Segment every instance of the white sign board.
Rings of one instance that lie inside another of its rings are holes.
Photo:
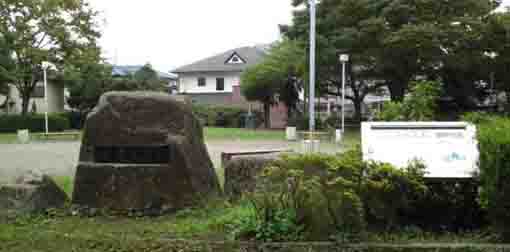
[[[417,159],[423,161],[427,167],[425,176],[429,178],[470,178],[478,172],[478,163],[479,153],[477,145],[476,130],[475,126],[467,123],[459,122],[419,122],[413,123],[401,122],[371,122],[362,124],[362,145],[363,159],[366,161],[372,161],[389,163],[397,167],[404,167],[408,165],[410,161]]]

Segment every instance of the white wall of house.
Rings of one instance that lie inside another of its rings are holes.
[[[35,103],[37,113],[43,113],[47,111],[50,113],[64,112],[65,104],[64,87],[48,82],[48,108],[46,104],[44,97],[38,98],[31,98],[29,107],[29,111],[32,112],[33,103]],[[11,85],[11,100],[15,102],[14,106],[10,108],[8,112],[14,114],[21,113],[22,109],[22,100],[18,91],[17,88]],[[39,86],[43,86],[42,81],[36,85]],[[1,111],[4,113],[7,111]]]
[[[217,73],[185,73],[179,74],[179,92],[182,93],[231,93],[233,90],[233,86],[239,85],[241,72],[219,72]],[[220,91],[216,90],[216,78],[224,78],[224,90]],[[206,85],[202,87],[198,86],[198,79],[201,77],[206,78]]]

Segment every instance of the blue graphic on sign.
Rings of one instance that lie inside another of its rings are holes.
[[[462,161],[466,161],[467,159],[465,155],[460,154],[456,152],[454,152],[444,157],[444,161],[449,162]]]

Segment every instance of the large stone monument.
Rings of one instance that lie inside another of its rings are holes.
[[[212,163],[204,143],[202,127],[192,112],[190,104],[183,99],[162,93],[146,92],[111,92],[103,95],[95,109],[87,116],[76,175],[73,197],[73,204],[83,207],[135,211],[169,211],[192,205],[204,197],[220,193],[219,183]]]

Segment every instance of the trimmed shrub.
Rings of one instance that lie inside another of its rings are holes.
[[[465,113],[461,118],[462,121],[469,122],[478,125],[491,122],[493,120],[498,118],[498,116],[485,112],[467,112],[469,113]]]
[[[406,207],[410,202],[411,195],[420,194],[424,186],[419,177],[422,173],[412,168],[404,170],[398,170],[387,164],[368,164],[362,161],[360,148],[355,149],[337,156],[327,155],[292,155],[284,156],[263,171],[257,187],[254,193],[248,196],[254,207],[259,226],[270,227],[278,225],[274,223],[281,211],[286,210],[296,214],[294,222],[300,229],[302,236],[312,240],[323,239],[334,239],[344,242],[359,240],[364,233],[366,225],[365,213],[367,208],[369,214],[387,219],[392,223],[396,223],[397,210]],[[377,196],[377,201],[367,195]],[[251,233],[256,236],[257,231]]]
[[[504,241],[510,241],[510,204],[510,175],[510,119],[504,118],[496,118],[480,125],[479,130],[480,164],[480,173],[482,185],[482,202],[488,209],[489,213],[489,217],[494,226],[500,233]]]
[[[367,217],[372,220],[369,222],[376,228],[383,228],[387,230],[411,224],[403,221],[399,213],[408,211],[426,194],[427,190],[424,181],[425,166],[420,161],[413,161],[405,169],[396,169],[392,165],[383,163],[368,163],[366,166],[362,189],[363,200],[367,211]]]
[[[427,193],[417,201],[412,204],[412,208],[408,209],[404,212],[400,213],[403,223],[409,223],[429,232],[441,233],[442,232],[463,232],[480,230],[488,226],[487,211],[480,205],[478,189],[480,185],[476,179],[464,180],[459,181],[455,180],[426,180],[425,183],[428,189]]]
[[[45,116],[41,114],[36,114],[34,115],[28,115],[24,116],[20,115],[6,115],[0,116],[0,133],[14,133],[21,129],[27,129],[33,132],[45,132]],[[70,124],[69,120],[65,117],[61,115],[57,114],[48,114],[48,120],[49,130],[54,132],[57,131],[62,131],[70,129]]]
[[[244,128],[246,115],[248,114],[247,110],[239,108],[234,107],[222,106],[212,106],[193,104],[193,112],[198,118],[204,126],[212,127],[235,128]],[[262,115],[257,111],[252,112],[256,118],[256,126],[260,125],[262,122]]]
[[[85,113],[81,113],[76,111],[70,111],[68,112],[61,113],[57,114],[68,119],[70,123],[70,127],[71,129],[80,130],[83,128],[86,118],[87,115]]]
[[[305,131],[309,130],[309,128],[310,120],[308,116],[300,116],[302,117],[297,117],[290,120],[289,121],[289,125],[295,126],[298,129],[296,130]],[[326,126],[323,120],[319,118],[316,118],[315,121],[315,129],[318,130],[325,130],[326,128]]]

